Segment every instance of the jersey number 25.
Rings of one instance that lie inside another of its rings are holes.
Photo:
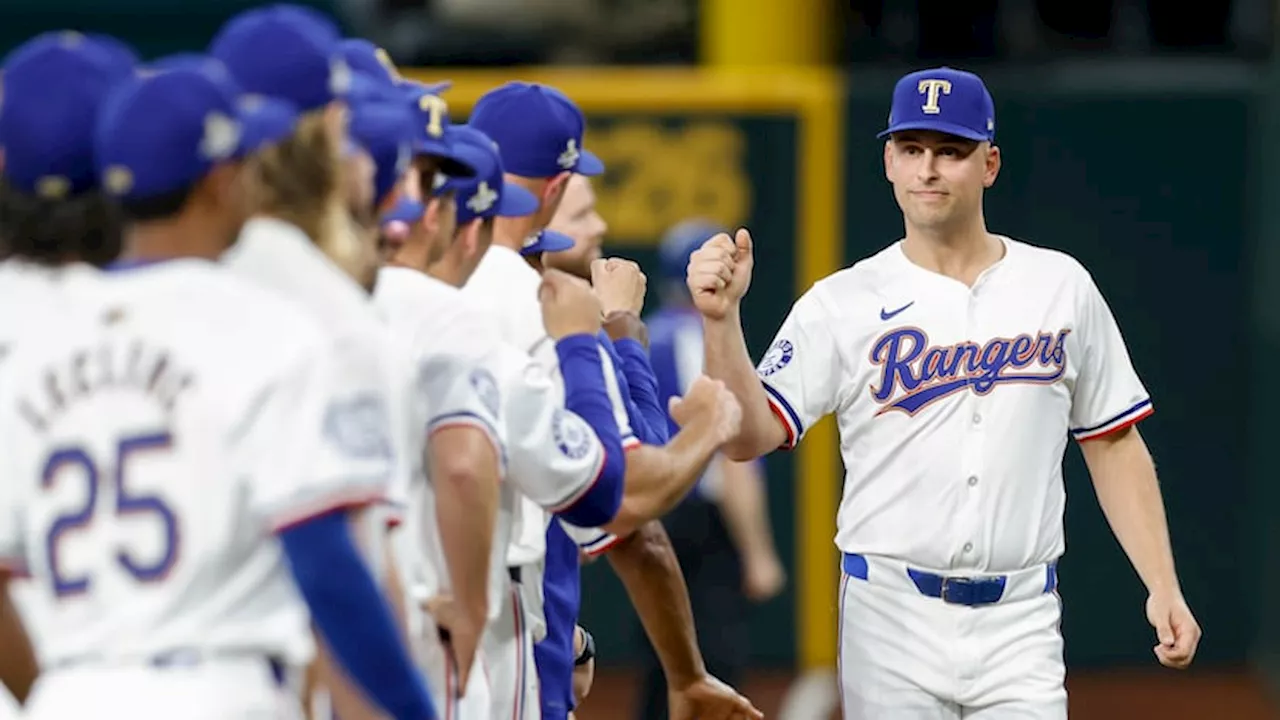
[[[159,524],[162,534],[162,551],[157,559],[140,558],[123,547],[101,548],[114,554],[115,562],[131,576],[143,583],[164,579],[176,561],[179,542],[179,529],[175,515],[161,499],[152,495],[131,493],[126,485],[130,460],[138,453],[167,450],[173,440],[168,432],[124,438],[117,443],[110,481],[115,489],[115,504],[111,511],[114,518],[146,518]],[[64,573],[59,564],[59,543],[67,535],[86,528],[94,521],[98,508],[100,483],[104,480],[101,466],[83,447],[67,447],[53,452],[45,463],[42,474],[42,487],[48,491],[57,484],[74,476],[80,477],[87,487],[87,493],[81,506],[58,516],[50,526],[44,542],[54,594],[60,598],[81,594],[89,590],[92,578],[87,573],[74,576]]]

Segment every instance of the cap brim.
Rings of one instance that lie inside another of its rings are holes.
[[[531,215],[537,211],[539,204],[538,198],[525,188],[510,182],[504,182],[496,215],[503,217],[523,217]]]
[[[457,140],[450,129],[446,129],[443,137],[438,139],[424,139],[420,137],[413,142],[413,151],[415,155],[426,155],[437,159],[439,163],[439,168],[442,173],[450,177],[471,178],[475,176],[477,169],[469,158],[468,153],[463,143]]]
[[[418,201],[402,197],[392,208],[382,215],[381,220],[383,224],[394,222],[415,223],[422,218],[425,213],[425,205]]]
[[[978,142],[988,141],[992,139],[989,134],[980,132],[970,128],[948,122],[925,120],[916,120],[895,124],[877,134],[876,138],[883,139],[894,133],[916,130],[926,130],[938,132]]]
[[[578,174],[586,176],[595,176],[603,174],[605,170],[605,165],[595,154],[583,148],[580,152],[580,156],[574,171]]]
[[[521,250],[521,255],[532,255],[545,252],[558,252],[570,249],[575,245],[574,240],[569,236],[553,231],[544,229],[540,232],[535,241],[524,246]]]
[[[291,134],[298,118],[298,112],[291,104],[283,100],[259,96],[248,102],[243,101],[239,104],[238,113],[242,128],[241,141],[237,156],[244,157],[281,140]]]

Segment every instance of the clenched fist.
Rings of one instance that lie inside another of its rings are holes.
[[[606,316],[614,312],[625,311],[638,315],[643,308],[647,283],[647,279],[636,262],[620,258],[601,258],[591,262],[591,278],[592,286],[600,299],[603,310]]]
[[[742,412],[740,403],[721,381],[712,379],[706,376],[698,376],[683,397],[672,397],[669,403],[669,411],[673,420],[682,428],[695,423],[709,423],[715,430],[716,444],[723,444],[736,437],[740,428]]]
[[[587,282],[556,269],[547,269],[543,273],[538,295],[541,306],[544,325],[549,335],[556,340],[572,335],[581,334],[595,335],[600,331],[602,323],[601,303]]]
[[[687,284],[695,306],[704,317],[715,320],[723,319],[737,304],[745,294],[749,286],[753,267],[753,244],[749,231],[743,228],[738,230],[734,239],[724,232],[711,238],[692,254],[687,270]]]

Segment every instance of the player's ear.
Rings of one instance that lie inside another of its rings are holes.
[[[542,202],[544,206],[553,202],[559,198],[564,192],[572,173],[568,172],[562,172],[548,180],[543,190],[542,197]]]
[[[992,187],[998,175],[1002,165],[1002,157],[999,147],[992,144],[987,148],[985,163],[983,182],[984,188],[988,188]]]
[[[884,168],[886,179],[892,182],[892,174],[893,154],[892,139],[886,139],[884,144],[883,155]]]

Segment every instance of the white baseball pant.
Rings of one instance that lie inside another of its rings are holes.
[[[417,649],[417,658],[419,666],[425,674],[438,715],[443,720],[489,720],[492,716],[492,702],[488,674],[488,664],[483,647],[479,649],[464,692],[459,692],[457,666],[453,655],[439,638],[438,629],[428,613],[424,613],[422,641]]]
[[[503,604],[499,617],[491,623],[481,643],[488,662],[490,687],[492,695],[492,720],[541,720],[541,706],[537,675],[533,652],[533,641],[525,613],[525,606],[518,583],[512,582],[509,600]]]
[[[842,717],[848,720],[1067,720],[1067,703],[1060,618],[1060,599],[1056,592],[1056,570],[1043,566],[1007,575],[1000,601],[975,607],[947,602],[923,593],[903,563],[889,558],[846,555],[840,587],[838,655]]]

